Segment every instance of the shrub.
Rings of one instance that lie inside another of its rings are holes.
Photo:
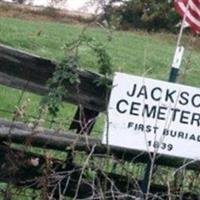
[[[156,31],[162,29],[164,29],[170,31],[174,31],[174,25],[178,22],[179,18],[174,9],[172,3],[170,3],[165,0],[132,0],[124,2],[119,6],[117,7],[113,6],[116,1],[116,0],[110,0],[112,1],[105,7],[104,12],[104,17],[110,24],[114,21],[112,20],[118,18],[118,23],[116,27],[125,29],[128,28],[144,29],[150,31]],[[119,2],[121,2],[121,0],[117,0]],[[116,26],[116,22],[114,25]]]

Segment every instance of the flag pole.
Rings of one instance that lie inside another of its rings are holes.
[[[182,58],[184,51],[184,47],[182,46],[180,46],[181,39],[183,34],[184,26],[185,24],[188,11],[190,2],[192,0],[188,0],[186,7],[186,10],[183,17],[182,21],[181,26],[178,37],[175,51],[173,61],[171,68],[169,77],[168,81],[171,82],[176,82],[177,76],[178,78],[179,69],[182,59]]]
[[[186,5],[186,10],[183,17],[181,24],[181,26],[178,37],[176,45],[176,49],[175,50],[173,62],[172,64],[170,73],[168,81],[171,82],[176,82],[176,80],[178,76],[179,68],[181,63],[182,57],[184,51],[184,47],[180,47],[180,44],[183,33],[185,21],[186,21],[187,13],[189,8],[189,4],[191,0],[188,0],[187,7]],[[143,193],[141,196],[144,198],[147,192],[149,183],[150,176],[152,164],[152,160],[149,156],[145,169],[145,171],[144,176],[140,186]]]

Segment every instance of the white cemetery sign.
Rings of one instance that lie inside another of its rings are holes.
[[[167,155],[195,159],[200,159],[200,89],[198,88],[192,87],[156,80],[120,73],[116,73],[114,78],[113,85],[108,108],[108,117],[103,136],[103,143],[106,144],[116,146],[144,151],[156,152]]]

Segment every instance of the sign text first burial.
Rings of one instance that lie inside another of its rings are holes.
[[[116,73],[113,84],[113,88],[111,94],[108,111],[108,121],[106,125],[103,137],[103,143],[106,144],[117,146],[145,151],[157,152],[162,154],[187,158],[196,159],[200,159],[200,89],[192,87],[176,84],[140,77],[120,73]]]

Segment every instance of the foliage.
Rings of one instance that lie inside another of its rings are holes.
[[[177,22],[179,18],[175,11],[174,10],[172,3],[169,2],[165,0],[135,0],[125,1],[125,2],[121,0],[111,0],[109,4],[105,7],[104,11],[104,16],[107,21],[112,24],[112,20],[117,18],[119,27],[126,28],[134,27],[135,28],[144,29],[150,31],[156,31],[162,29],[168,30],[170,31],[174,31],[174,26]],[[112,6],[117,2],[124,2],[118,7]]]
[[[110,50],[112,57],[115,61],[116,65],[122,67],[124,71],[137,74],[141,74],[147,68],[151,67],[147,76],[155,77],[165,79],[167,67],[174,48],[174,42],[170,42],[170,40],[166,40],[168,35],[165,33],[162,35],[155,34],[151,35],[141,32],[117,32],[113,41],[112,48],[106,48],[106,52]],[[19,20],[13,19],[4,19],[2,18],[0,22],[1,29],[0,32],[2,43],[10,44],[15,47],[24,49],[47,57],[60,58],[61,53],[60,48],[67,37],[74,36],[80,29],[76,27],[67,25]],[[109,162],[105,159],[101,158],[98,160],[91,157],[92,151],[90,156],[76,155],[78,160],[82,159],[78,165],[82,167],[82,172],[83,176],[82,182],[88,184],[85,179],[89,179],[92,188],[97,189],[93,184],[97,175],[95,169],[114,173],[127,176],[129,186],[131,181],[135,182],[136,178],[140,179],[143,171],[143,166],[134,167],[133,162],[127,163],[117,159]],[[102,48],[106,46],[98,42],[97,38],[103,38],[105,34],[98,29],[93,29],[93,37],[86,37],[82,34],[83,39],[79,38],[66,45],[66,49],[73,47],[70,55],[66,56],[63,62],[62,61],[55,72],[55,82],[49,83],[55,91],[59,85],[58,80],[61,82],[61,94],[62,92],[62,83],[67,81],[72,84],[78,84],[78,78],[75,73],[68,72],[68,65],[74,68],[83,66],[80,60],[80,55],[79,48],[75,48],[83,45],[94,49],[96,43]],[[160,169],[158,168],[154,177],[154,183],[167,184],[168,188],[169,194],[174,191],[181,191],[173,187],[172,183],[175,178],[173,171],[183,170],[186,174],[180,177],[181,187],[186,191],[196,187],[196,191],[199,192],[199,174],[195,174],[189,171],[185,172],[185,168],[183,169],[170,169],[166,168]],[[1,108],[13,110],[12,105],[20,98],[19,91],[1,86]],[[199,53],[193,51],[192,59],[195,63],[189,63],[191,70],[188,76],[189,80],[183,81],[193,85],[199,85]],[[46,164],[43,166],[48,170],[44,178],[51,177],[48,172],[49,167],[48,166],[51,162],[51,156],[46,155]],[[31,99],[31,104],[32,108],[37,108],[38,97],[29,94]],[[106,199],[105,194],[111,198],[104,187],[99,189],[99,198]],[[115,187],[115,183],[108,176],[106,177],[105,188],[111,181],[111,193]],[[115,199],[125,199],[129,197],[121,195],[118,190]],[[46,184],[45,179],[40,179],[40,177],[35,177],[39,184]],[[85,47],[83,51],[88,53],[83,55],[85,60],[90,56]],[[62,176],[52,168],[52,172],[58,178]],[[16,199],[23,199],[18,195],[22,190],[16,192]],[[98,63],[103,63],[99,57],[95,59],[93,55],[92,59],[99,61]],[[26,199],[35,199],[38,197],[33,197],[29,194]],[[98,54],[107,57],[101,49]],[[63,76],[62,73],[65,73],[66,69],[69,76]],[[75,61],[73,55],[79,55]],[[64,117],[65,123],[67,119],[66,112]],[[40,29],[42,34],[37,34]],[[122,178],[122,184],[126,187],[123,180]],[[58,98],[63,96],[58,94]],[[137,171],[141,172],[137,176]],[[157,198],[162,199],[161,195]],[[67,171],[68,174],[73,171]],[[66,110],[70,110],[68,106]],[[104,163],[108,163],[106,167]],[[113,164],[117,163],[117,167]],[[94,55],[97,55],[94,50]],[[106,64],[109,59],[106,59]],[[33,131],[33,134],[38,133]],[[15,164],[14,160],[11,162]],[[191,198],[189,199],[195,199],[195,197]],[[184,199],[180,197],[179,199]]]
[[[72,41],[65,44],[65,48],[67,52],[66,58],[58,65],[52,77],[48,81],[47,85],[50,90],[48,96],[42,99],[41,106],[47,105],[49,112],[53,117],[57,117],[57,113],[59,112],[59,108],[62,103],[63,99],[67,97],[68,94],[65,87],[66,84],[70,84],[76,88],[78,93],[78,86],[80,82],[78,74],[76,73],[76,69],[82,67],[80,63],[79,54],[79,47],[85,45],[93,50],[97,59],[97,63],[99,67],[99,73],[106,77],[101,80],[97,80],[96,84],[107,84],[106,78],[112,74],[112,68],[111,59],[109,55],[106,50],[106,46],[94,38],[86,35],[84,30],[81,35],[77,39]]]
[[[79,63],[77,60],[77,58],[69,56],[58,65],[57,68],[53,74],[52,78],[48,80],[47,85],[50,89],[48,96],[44,97],[42,100],[41,104],[42,106],[47,105],[49,112],[53,117],[57,117],[57,112],[58,114],[60,105],[62,105],[63,99],[64,98],[68,95],[67,94],[65,87],[65,84],[70,84],[72,85],[79,84],[79,80],[78,75],[71,69],[75,69],[79,67],[78,65]]]
[[[97,59],[98,69],[99,67],[99,73],[105,75],[105,76],[109,75],[108,76],[112,74],[112,68],[111,59],[106,49],[107,45],[107,42],[110,42],[112,38],[111,39],[110,34],[108,37],[106,43],[103,43],[94,37],[87,35],[85,30],[83,30],[83,31],[80,35],[77,40],[72,40],[74,41],[65,44],[65,49],[66,49],[68,54],[70,54],[73,52],[74,56],[73,54],[74,57],[79,57],[79,48],[85,46],[86,48],[90,48],[94,53],[94,55]]]
[[[20,4],[23,4],[27,1],[25,0],[14,0],[12,1]]]

